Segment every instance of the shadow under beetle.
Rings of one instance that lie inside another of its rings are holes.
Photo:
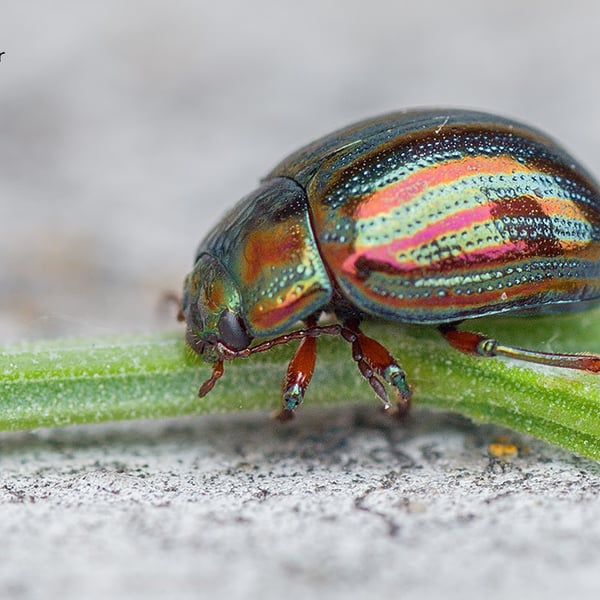
[[[363,121],[326,136],[290,155],[271,171],[258,188],[240,201],[208,235],[198,248],[194,268],[185,281],[179,318],[187,323],[186,341],[194,351],[213,364],[212,374],[198,392],[202,398],[223,374],[225,360],[248,356],[297,339],[300,343],[285,374],[280,419],[289,418],[302,400],[313,373],[318,335],[339,335],[351,345],[353,361],[387,409],[392,408],[384,383],[396,391],[396,413],[406,413],[411,393],[401,366],[382,345],[360,331],[360,322],[367,315],[404,323],[436,325],[447,341],[461,352],[488,357],[502,355],[538,363],[600,373],[600,356],[589,354],[552,354],[502,345],[484,335],[456,329],[459,321],[497,313],[536,314],[584,309],[600,303],[600,187],[581,165],[550,138],[539,131],[507,119],[479,112],[441,109],[399,112]],[[337,324],[318,325],[321,313],[334,313]],[[305,328],[288,332],[299,321]]]

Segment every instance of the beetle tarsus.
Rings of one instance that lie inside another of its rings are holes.
[[[213,388],[218,379],[222,377],[224,370],[223,360],[219,360],[214,363],[212,371],[210,378],[205,381],[202,385],[199,390],[198,395],[201,398],[207,395]]]
[[[403,418],[407,415],[410,409],[411,392],[407,382],[405,372],[394,360],[394,363],[389,365],[384,372],[384,377],[387,382],[395,388],[397,392],[396,409],[396,416]]]
[[[305,392],[313,376],[316,359],[316,337],[312,336],[307,336],[302,339],[289,364],[287,370],[283,383],[282,410],[291,412],[297,408],[301,403],[304,397]],[[314,321],[309,321],[309,327],[315,325]]]
[[[411,393],[407,383],[404,372],[395,359],[383,345],[363,333],[358,327],[358,323],[354,321],[347,321],[342,329],[341,336],[352,345],[352,355],[361,373],[371,386],[375,393],[382,402],[385,412],[406,415],[409,409]],[[395,389],[397,398],[396,402],[397,408],[394,410],[382,382],[388,383]]]
[[[284,409],[289,411],[293,411],[302,403],[304,396],[304,390],[299,384],[295,383],[285,389],[283,393],[282,400],[282,404]]]

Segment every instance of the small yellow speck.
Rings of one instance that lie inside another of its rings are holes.
[[[508,436],[498,436],[495,441],[488,445],[488,453],[492,456],[496,458],[509,459],[518,455],[518,447],[512,442]]]

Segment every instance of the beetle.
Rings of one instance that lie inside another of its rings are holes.
[[[179,319],[186,321],[186,341],[194,351],[213,364],[211,376],[198,391],[203,398],[223,374],[224,361],[251,355],[294,340],[300,341],[284,377],[280,419],[289,418],[302,400],[314,370],[318,335],[339,335],[351,345],[353,361],[388,411],[406,414],[411,394],[403,369],[385,347],[362,332],[359,324],[367,316],[405,323],[435,326],[453,348],[475,356],[503,356],[600,374],[600,356],[589,354],[555,354],[507,346],[485,335],[457,329],[461,321],[488,315],[550,313],[588,308],[600,304],[600,187],[590,174],[550,137],[524,124],[487,113],[454,109],[401,111],[362,121],[318,139],[284,159],[212,229],[197,250],[193,269],[185,280]],[[336,323],[318,324],[322,314],[334,314]],[[395,410],[390,401],[386,384],[396,392]]]

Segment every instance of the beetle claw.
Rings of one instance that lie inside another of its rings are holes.
[[[295,418],[294,412],[291,410],[282,407],[272,412],[272,418],[281,422],[287,422]]]
[[[316,337],[310,336],[303,338],[294,355],[290,361],[283,384],[282,412],[287,412],[291,414],[301,403],[304,397],[304,394],[312,378],[316,360]],[[284,418],[280,415],[278,420],[288,420],[289,416],[285,414]]]
[[[385,412],[388,415],[402,421],[406,419],[410,412],[411,403],[410,398],[398,398],[397,402],[389,407]]]
[[[383,402],[385,413],[405,416],[409,410],[411,393],[406,380],[404,371],[385,347],[359,330],[357,323],[348,321],[342,329],[342,337],[352,345],[352,355],[361,373],[367,380],[378,397]],[[395,389],[397,398],[395,410],[393,409],[387,393],[383,385],[383,380]]]

